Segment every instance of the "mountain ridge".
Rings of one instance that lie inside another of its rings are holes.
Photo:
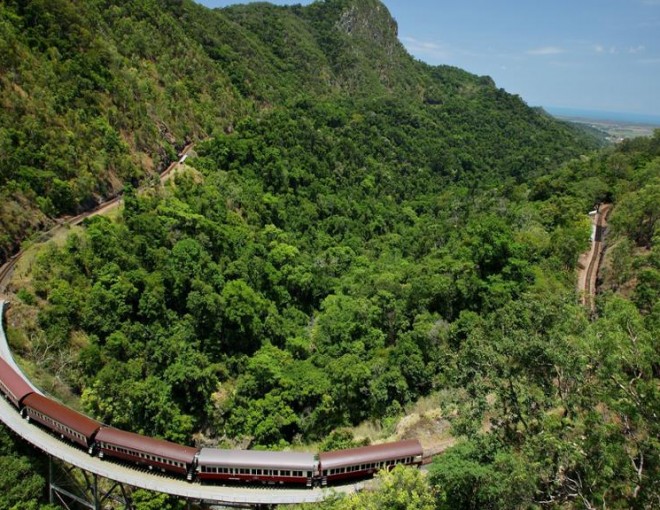
[[[58,216],[78,213],[121,191],[125,183],[136,184],[167,165],[185,143],[227,130],[248,113],[288,107],[301,100],[393,101],[407,104],[439,124],[438,137],[449,141],[457,123],[483,131],[486,137],[498,137],[505,125],[518,123],[516,115],[535,125],[541,137],[577,141],[579,135],[560,124],[542,123],[519,99],[507,105],[510,96],[496,88],[491,80],[448,67],[432,67],[414,60],[397,39],[397,24],[381,1],[330,0],[305,6],[279,7],[263,3],[210,10],[189,0],[142,0],[128,3],[96,0],[79,5],[70,0],[36,1],[9,1],[0,6],[0,24],[2,47],[0,88],[4,106],[0,114],[0,194],[4,200],[0,212],[0,257],[5,260],[30,233],[52,224]],[[514,109],[495,122],[486,113],[501,102]],[[455,160],[441,144],[439,159]],[[583,138],[577,144],[586,149],[593,146]]]

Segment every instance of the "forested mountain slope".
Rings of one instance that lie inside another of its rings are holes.
[[[284,107],[297,101],[338,99],[374,102],[379,110],[387,100],[406,114],[390,122],[409,130],[423,124],[430,137],[419,149],[425,152],[418,164],[455,176],[463,172],[482,174],[494,161],[504,174],[523,174],[581,151],[588,145],[573,130],[527,108],[520,100],[497,89],[489,79],[476,77],[452,68],[431,68],[410,58],[396,38],[396,24],[379,1],[332,0],[305,7],[278,7],[262,4],[212,11],[189,1],[142,0],[129,2],[46,0],[42,1],[7,1],[0,5],[0,89],[3,107],[0,111],[0,252],[6,258],[26,235],[49,224],[59,215],[79,212],[118,192],[126,182],[137,183],[169,162],[184,143],[228,130],[247,113]],[[489,164],[482,164],[484,150]]]
[[[658,137],[593,154],[594,142],[495,86],[492,80],[449,67],[430,67],[409,57],[396,38],[396,23],[376,0],[329,0],[301,8],[256,4],[211,11],[188,1],[42,1],[0,4],[3,35],[0,186],[4,250],[60,213],[73,212],[127,186],[119,218],[95,217],[58,244],[47,245],[21,270],[8,320],[11,344],[30,366],[53,374],[48,391],[66,384],[73,401],[94,417],[121,428],[187,443],[277,448],[344,445],[354,440],[345,428],[367,421],[387,436],[418,397],[432,395],[462,444],[437,461],[429,480],[410,479],[426,508],[651,507],[658,497],[658,318],[657,215]],[[574,271],[578,255],[589,246],[588,210],[604,199],[620,204],[611,217],[618,248],[610,264],[626,273],[608,278],[610,288],[625,287],[629,300],[613,293],[600,299],[597,319],[576,304]],[[197,140],[196,154],[167,186],[136,187],[173,156],[186,139]],[[7,466],[7,486],[31,469],[27,461],[10,461],[14,445],[2,435],[0,465]],[[8,508],[30,496],[7,496]],[[388,507],[387,495],[376,495],[376,507]]]

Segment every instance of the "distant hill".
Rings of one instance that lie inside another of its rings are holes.
[[[398,41],[396,24],[383,4],[376,0],[331,0],[306,6],[278,7],[263,3],[210,10],[189,0],[89,1],[53,0],[45,1],[7,1],[0,4],[0,89],[3,107],[0,111],[0,258],[6,258],[29,233],[49,225],[58,216],[80,212],[119,192],[127,182],[135,184],[164,167],[187,141],[203,139],[215,133],[230,132],[238,119],[305,101],[391,102],[389,123],[422,124],[427,147],[417,164],[434,166],[453,178],[490,174],[522,176],[587,150],[595,144],[587,136],[527,107],[521,99],[497,88],[491,80],[448,67],[431,67],[413,59]]]

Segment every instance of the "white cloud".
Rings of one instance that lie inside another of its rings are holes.
[[[614,46],[606,47],[600,44],[597,44],[593,46],[593,51],[594,51],[599,54],[603,54],[608,53],[606,54],[614,55],[619,54],[619,50]],[[644,48],[642,47],[640,46],[640,48]]]
[[[548,46],[532,49],[525,52],[529,55],[541,56],[556,55],[564,53],[566,51],[561,48],[554,46]]]
[[[637,54],[642,53],[644,52],[646,48],[642,45],[638,45],[637,47],[630,47],[629,49],[629,53],[632,54]]]
[[[446,46],[430,41],[424,41],[409,37],[400,37],[401,40],[405,47],[413,54],[422,54],[439,58],[447,59],[451,57],[452,53]]]

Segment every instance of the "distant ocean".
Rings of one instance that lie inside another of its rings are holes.
[[[611,121],[619,123],[627,123],[637,125],[645,125],[660,126],[660,115],[639,114],[635,113],[612,112],[598,111],[556,107],[543,107],[546,111],[553,115],[561,117],[577,118],[598,121]]]

